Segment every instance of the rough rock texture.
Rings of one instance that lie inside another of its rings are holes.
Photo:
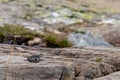
[[[120,47],[120,34],[119,36],[120,32],[120,28],[118,28],[108,31],[103,35],[105,40],[111,44],[117,47]]]
[[[40,38],[35,38],[32,40],[28,41],[28,45],[31,45],[29,46],[34,45],[35,45],[43,42],[42,41]]]
[[[113,73],[109,75],[99,78],[93,79],[96,80],[119,80],[120,78],[120,72],[116,72],[114,73]]]
[[[92,80],[92,79],[107,75],[120,70],[120,60],[120,49],[110,48],[94,48],[90,47],[72,48],[41,48],[37,47],[19,46],[13,46],[2,44],[0,44],[0,80],[42,80]],[[27,61],[27,57],[35,54],[38,55],[42,55],[40,59],[41,59],[39,63],[31,63]],[[112,79],[110,80],[114,80],[115,79]],[[115,60],[114,61],[114,62],[111,61]],[[116,80],[120,80],[118,79],[117,79]]]

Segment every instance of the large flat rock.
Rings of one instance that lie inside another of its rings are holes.
[[[23,46],[25,47],[19,46],[14,46],[2,44],[0,44],[0,80],[92,80],[92,79],[100,77],[105,76],[112,73],[120,70],[120,49],[110,48],[94,48],[90,47],[72,48],[45,48],[33,47]],[[27,62],[27,57],[36,54],[40,54],[43,56],[39,59],[41,59],[41,61],[37,63],[32,63],[28,61]]]

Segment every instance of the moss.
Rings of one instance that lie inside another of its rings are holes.
[[[72,46],[72,43],[71,43],[67,40],[68,39],[63,36],[54,34],[55,33],[48,33],[50,34],[46,34],[45,37],[45,41],[47,45],[47,47],[56,48],[70,47]]]
[[[96,60],[94,61],[98,62],[102,62],[102,59],[100,58],[96,58]]]

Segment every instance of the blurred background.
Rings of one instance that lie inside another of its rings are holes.
[[[70,43],[71,41],[73,47],[86,46],[90,46],[97,47],[95,46],[115,47],[120,47],[120,8],[120,0],[0,0],[0,24],[1,26],[5,24],[19,24],[24,26],[24,27],[34,31],[36,31],[43,35],[47,32],[53,33],[59,35],[65,36]],[[1,42],[7,43],[11,43],[11,39],[7,42],[6,41],[5,39],[1,39]],[[29,45],[34,44],[32,43],[26,43]],[[43,45],[44,41],[42,38],[42,43]],[[39,38],[38,41],[39,42],[40,42]]]

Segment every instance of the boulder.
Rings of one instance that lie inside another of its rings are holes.
[[[96,36],[91,35],[91,34],[86,32],[85,34],[79,33],[70,33],[68,36],[68,40],[73,43],[75,47],[86,46],[98,47],[101,46],[108,47],[112,47],[109,43],[105,41],[102,37]]]
[[[110,30],[103,34],[104,39],[109,43],[114,46],[119,47],[120,47],[120,34],[119,36],[120,32],[119,28],[117,29]]]
[[[104,76],[108,75],[115,72],[119,70],[117,66],[115,64],[120,65],[119,60],[120,59],[115,57],[120,57],[120,51],[119,49],[111,48],[95,48],[91,47],[75,48],[40,48],[24,46],[20,46],[14,45],[15,46],[10,45],[0,44],[0,80],[23,80],[80,80],[84,79],[89,80]],[[36,63],[29,62],[27,59],[30,55],[31,56],[34,55],[43,55],[40,57],[40,61]],[[111,62],[116,58],[116,62]],[[100,59],[100,61],[97,60]]]
[[[38,44],[42,42],[43,41],[39,38],[35,38],[32,40],[28,41],[28,44],[29,46]]]

